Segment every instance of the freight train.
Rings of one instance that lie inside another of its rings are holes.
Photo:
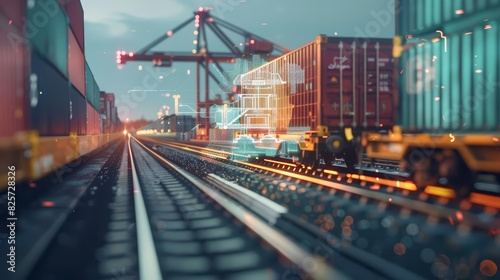
[[[396,160],[402,162],[403,168],[410,173],[413,181],[420,187],[438,184],[452,185],[457,191],[457,195],[467,195],[471,190],[470,185],[477,190],[484,189],[486,182],[490,187],[485,188],[498,193],[500,190],[494,185],[500,185],[500,52],[498,45],[500,38],[500,1],[452,1],[418,1],[400,0],[397,6],[399,12],[396,23],[397,36],[394,41],[394,54],[398,61],[398,67],[395,72],[398,77],[399,101],[398,126],[389,134],[367,133],[363,139],[363,144],[369,157]]]
[[[337,157],[342,157],[349,168],[353,168],[358,162],[359,155],[356,147],[363,131],[376,131],[385,130],[394,126],[395,112],[395,96],[393,75],[394,61],[392,54],[392,39],[351,38],[331,37],[320,35],[313,41],[270,62],[237,77],[234,82],[241,92],[238,96],[240,110],[238,126],[244,129],[244,134],[272,134],[283,140],[297,139],[302,152],[298,161],[305,166],[312,168],[317,167],[320,163],[329,164]],[[226,127],[233,128],[236,122],[230,121]]]
[[[101,128],[103,121],[100,114],[110,115],[111,106],[100,107],[101,92],[85,59],[84,48],[83,11],[80,1],[40,1],[0,1],[0,95],[3,99],[0,103],[0,151],[2,155],[0,162],[5,166],[16,166],[16,181],[38,178],[107,143],[116,137],[115,131],[121,128],[120,121],[114,117],[114,130],[110,130],[111,125]],[[8,181],[3,173],[0,177],[3,183]]]
[[[361,38],[347,38],[319,36],[315,41],[237,77],[234,83],[238,88],[237,97],[240,109],[239,122],[230,121],[225,127],[240,130],[246,134],[272,134],[282,139],[297,139],[301,151],[297,160],[299,164],[313,168],[322,163],[329,164],[334,157],[342,157],[350,170],[357,172],[355,166],[365,157],[374,160],[397,161],[419,188],[431,185],[453,186],[460,197],[466,195],[474,188],[479,189],[478,179],[494,187],[500,185],[500,71],[499,67],[500,1],[453,1],[419,1],[401,0],[396,3],[396,16],[397,36],[392,40]]]

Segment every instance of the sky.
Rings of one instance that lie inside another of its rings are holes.
[[[314,40],[320,33],[330,36],[392,38],[394,34],[395,6],[394,0],[203,0],[81,0],[85,18],[85,53],[87,61],[102,91],[115,93],[120,120],[145,118],[152,120],[158,117],[159,111],[172,114],[174,110],[174,95],[180,95],[179,104],[179,113],[188,113],[196,110],[195,87],[195,63],[181,62],[174,62],[171,67],[153,67],[151,62],[129,62],[121,67],[116,65],[116,51],[136,52],[170,30],[193,16],[193,12],[200,7],[210,7],[212,15],[289,49],[295,49]],[[185,51],[190,52],[193,48],[195,26],[194,21],[156,47],[154,51]],[[227,51],[213,34],[208,34],[209,51]],[[230,38],[236,42],[244,39],[224,28]],[[211,94],[218,94],[222,92],[212,81],[210,87]],[[224,70],[232,71],[231,64],[223,64]]]

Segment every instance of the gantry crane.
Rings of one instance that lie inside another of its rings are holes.
[[[285,48],[212,15],[209,8],[200,7],[191,17],[176,27],[168,31],[137,52],[131,52],[117,51],[117,64],[124,64],[129,61],[151,61],[155,67],[170,67],[174,61],[183,62],[196,62],[196,92],[197,112],[204,112],[204,117],[199,113],[196,116],[198,126],[197,133],[197,138],[202,139],[207,139],[209,135],[210,121],[210,107],[222,102],[219,100],[211,99],[209,93],[209,76],[213,79],[225,93],[232,94],[232,85],[226,83],[222,83],[217,76],[211,70],[211,63],[216,70],[223,75],[224,79],[231,80],[221,68],[220,63],[234,63],[236,58],[250,58],[255,54],[259,54],[271,58],[289,51]],[[180,30],[194,21],[195,30],[194,33],[198,38],[194,41],[196,47],[190,52],[163,52],[153,51],[151,50],[165,40],[173,36]],[[208,50],[207,29],[212,31],[228,50],[227,52],[212,52]],[[223,28],[242,36],[244,44],[235,44],[223,30]],[[204,68],[205,76],[204,99],[200,88],[200,67]]]

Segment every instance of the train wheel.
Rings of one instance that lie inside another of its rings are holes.
[[[435,157],[438,163],[439,167],[439,178],[446,178],[446,184],[455,189],[458,197],[467,197],[469,194],[471,189],[474,182],[474,176],[463,160],[457,152],[453,150],[443,150],[442,152],[436,153]]]
[[[345,142],[344,138],[339,135],[332,135],[328,137],[326,141],[326,146],[329,151],[333,154],[339,154],[344,150],[346,145]]]
[[[428,185],[434,185],[438,183],[438,169],[439,165],[433,156],[424,154],[426,152],[419,149],[412,149],[409,153],[405,158],[403,165],[405,171],[409,173],[411,179],[415,184],[419,188],[424,188]]]

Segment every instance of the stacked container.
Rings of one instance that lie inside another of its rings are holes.
[[[500,1],[477,0],[473,1],[420,1],[401,0],[399,4],[401,13],[397,22],[398,33],[404,37],[407,50],[401,56],[399,60],[400,83],[399,88],[400,99],[399,122],[407,131],[445,133],[498,132],[500,128],[500,70],[498,66],[500,58]]]
[[[25,9],[23,1],[0,1],[0,86],[0,95],[2,99],[0,103],[0,137],[13,137],[15,133],[28,129],[29,121],[28,99],[26,94],[28,82],[27,79],[27,67],[28,63],[27,56],[28,52],[22,31],[23,27],[21,20],[25,14]]]
[[[87,63],[85,68],[86,82],[86,88],[87,110],[87,134],[99,134],[101,131],[100,122],[101,124],[100,105],[100,91],[96,81]]]

